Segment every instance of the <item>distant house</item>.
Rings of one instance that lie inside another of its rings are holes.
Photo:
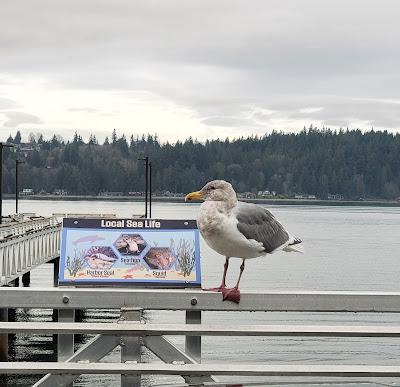
[[[103,191],[105,192],[101,192],[100,191],[99,196],[123,196],[123,192],[117,192],[107,191]]]
[[[20,193],[20,195],[26,196],[31,195],[35,194],[34,193],[33,189],[29,188],[24,188]]]
[[[251,192],[244,192],[242,193],[238,193],[239,198],[243,198],[252,199],[256,198],[256,194],[255,194]]]
[[[339,194],[328,194],[328,200],[342,200],[344,199],[343,195]]]
[[[41,144],[37,143],[22,143],[18,144],[14,144],[14,148],[22,152],[29,152],[36,151],[40,151],[41,147]]]
[[[273,196],[276,196],[276,192],[274,191],[264,190],[262,191],[258,191],[257,196],[257,197],[266,198]]]
[[[296,199],[309,200],[316,200],[316,195],[310,194],[297,194],[293,197]]]
[[[135,191],[132,191],[128,192],[128,195],[131,196],[142,196],[143,194],[143,192]]]
[[[61,196],[68,195],[68,191],[67,191],[63,189],[55,189],[53,193],[55,195],[59,195]]]

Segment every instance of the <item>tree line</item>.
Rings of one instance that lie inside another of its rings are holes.
[[[15,145],[14,149],[4,148],[3,174],[4,182],[4,192],[13,193],[15,178],[15,158],[27,161],[20,169],[20,187],[30,187],[36,192],[45,191],[50,193],[57,189],[63,189],[72,194],[96,195],[102,191],[127,192],[144,190],[144,163],[137,158],[149,156],[153,166],[153,192],[169,191],[176,193],[185,193],[199,188],[206,182],[212,179],[230,180],[237,192],[255,192],[266,189],[288,196],[298,193],[314,194],[319,198],[326,198],[329,194],[339,194],[349,199],[370,198],[394,199],[400,197],[400,135],[382,131],[338,130],[310,128],[297,133],[272,132],[263,136],[199,142],[191,138],[172,144],[168,142],[161,143],[155,135],[130,136],[127,140],[126,135],[119,136],[115,130],[101,145],[93,134],[86,143],[77,132],[72,141],[66,142],[56,135],[47,140],[41,135],[30,135],[28,143],[22,143],[19,131],[6,141]]]

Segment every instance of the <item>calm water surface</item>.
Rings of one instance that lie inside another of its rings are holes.
[[[366,207],[278,206],[269,206],[269,208],[291,233],[304,240],[305,255],[281,252],[268,257],[248,261],[241,284],[242,290],[347,290],[400,291],[400,208]],[[234,342],[225,338],[203,338],[203,363],[227,362],[232,363],[238,362],[280,364],[365,364],[400,365],[399,340],[376,338],[369,339],[315,338],[235,338]],[[387,314],[381,315],[366,314],[278,313],[204,313],[203,322],[208,323],[287,323],[374,324],[379,323],[400,324],[400,316]],[[79,213],[115,213],[119,217],[130,217],[143,212],[143,205],[139,203],[84,201],[34,201],[22,200],[20,204],[21,212],[35,212],[41,215],[64,212]],[[20,360],[54,360],[52,336],[17,336],[13,343],[11,357]],[[202,243],[202,279],[205,287],[218,285],[221,277],[224,259]],[[198,204],[153,203],[153,218],[196,218]],[[32,273],[32,287],[52,286],[52,265],[44,265]],[[76,386],[111,386],[118,385],[116,377],[101,376],[81,377]],[[184,322],[184,314],[177,312],[151,312],[146,315],[148,320],[156,322]],[[51,310],[18,310],[18,320],[51,321]],[[87,321],[112,319],[118,317],[115,311],[90,311],[84,316]],[[231,260],[228,282],[233,284],[238,274],[240,260]],[[147,385],[176,382],[179,378],[146,378]],[[28,386],[32,380],[18,378],[9,382],[14,386]],[[13,210],[13,201],[5,201],[3,211],[6,215]],[[400,381],[375,381],[371,385],[379,385],[383,382],[389,385],[400,385]],[[119,353],[115,350],[105,361],[118,361]],[[175,337],[171,339],[183,348],[182,338]],[[151,354],[144,352],[144,358],[151,359]],[[351,385],[362,385],[361,380]],[[312,383],[302,379],[308,386]]]

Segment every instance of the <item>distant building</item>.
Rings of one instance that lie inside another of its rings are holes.
[[[123,192],[117,192],[107,191],[103,191],[105,192],[101,192],[100,191],[99,196],[123,196]]]
[[[267,198],[272,196],[276,196],[276,192],[274,191],[265,190],[261,191],[258,191],[257,193],[257,197],[263,198]]]
[[[61,196],[68,195],[68,191],[67,191],[63,189],[55,189],[53,193],[55,195],[59,195]]]
[[[344,199],[343,195],[339,194],[328,194],[328,200],[342,200]]]
[[[29,195],[33,195],[34,193],[33,189],[29,188],[24,188],[20,193],[20,195],[28,196]]]
[[[297,194],[293,197],[296,199],[311,200],[316,200],[316,195],[312,194]]]
[[[251,192],[244,192],[242,193],[238,193],[238,197],[241,198],[253,199],[256,198],[256,194],[255,194]]]

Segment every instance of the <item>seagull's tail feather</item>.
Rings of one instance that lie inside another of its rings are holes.
[[[283,250],[287,252],[293,252],[304,253],[304,246],[302,245],[302,241],[298,238],[291,237],[289,241],[289,243]]]

